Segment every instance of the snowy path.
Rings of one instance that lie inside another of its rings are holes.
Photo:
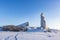
[[[43,32],[0,32],[0,40],[60,40],[60,32],[56,33],[52,32],[53,33]]]

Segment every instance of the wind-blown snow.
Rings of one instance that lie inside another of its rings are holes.
[[[56,31],[54,32],[0,32],[0,40],[60,40],[60,31]]]

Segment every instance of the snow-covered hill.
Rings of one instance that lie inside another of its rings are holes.
[[[3,31],[5,32],[1,31],[0,34],[0,40],[60,40],[60,31],[56,30],[52,30],[52,32],[7,32]]]

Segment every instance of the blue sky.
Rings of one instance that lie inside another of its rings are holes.
[[[45,16],[47,22],[46,22],[48,27],[56,29],[60,29],[60,0],[0,0],[0,26],[7,25],[17,25],[28,21],[30,24],[30,26],[40,26],[40,16],[41,12],[43,12]]]

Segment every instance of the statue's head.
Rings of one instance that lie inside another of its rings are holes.
[[[41,16],[43,16],[43,13],[41,13]]]

